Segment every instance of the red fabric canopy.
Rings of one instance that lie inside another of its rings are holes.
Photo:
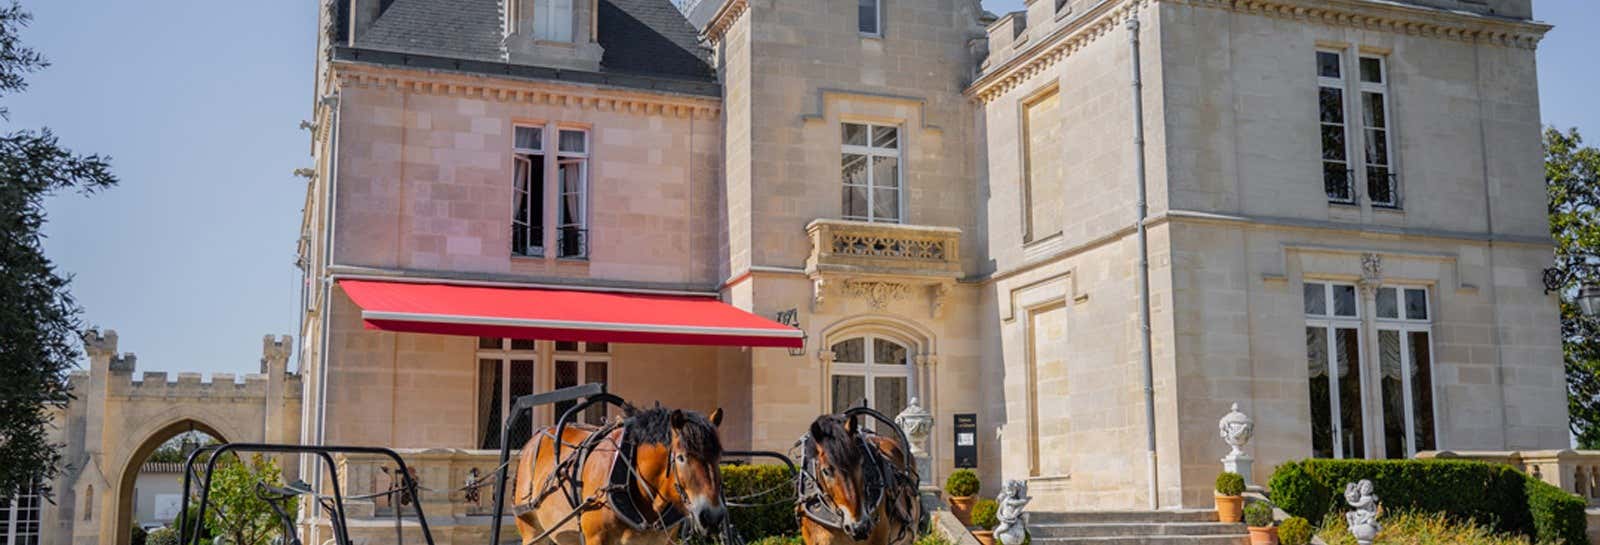
[[[361,310],[366,328],[400,332],[573,341],[802,348],[802,331],[740,310],[711,297],[461,285],[370,280],[341,279],[337,282]]]

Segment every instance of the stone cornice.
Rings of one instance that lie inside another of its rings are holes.
[[[742,17],[749,10],[749,0],[724,0],[724,4],[715,13],[707,24],[705,29],[702,33],[702,38],[712,44],[716,44],[720,42],[728,29]]]
[[[393,89],[431,95],[469,97],[497,101],[555,105],[576,108],[682,118],[713,118],[720,115],[722,102],[718,98],[571,83],[501,78],[470,74],[459,74],[427,69],[402,69],[359,63],[335,61],[333,76],[341,87]]]
[[[979,78],[965,92],[971,98],[985,104],[1112,30],[1135,9],[1153,3],[1167,3],[1225,10],[1243,14],[1303,21],[1310,23],[1465,42],[1534,49],[1551,26],[1537,22],[1490,17],[1424,7],[1358,0],[1128,0],[1121,2],[1107,2],[1071,25],[1061,28],[1026,51]]]

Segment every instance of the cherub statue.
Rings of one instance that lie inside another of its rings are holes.
[[[1374,492],[1373,484],[1368,480],[1363,479],[1357,482],[1348,483],[1345,492],[1345,500],[1353,508],[1346,515],[1347,524],[1351,533],[1361,545],[1370,545],[1381,529],[1381,525],[1378,521],[1379,511],[1378,498]]]
[[[1020,480],[1007,480],[1004,485],[1001,493],[997,499],[998,504],[997,517],[999,523],[993,531],[994,536],[1004,545],[1022,545],[1027,537],[1024,508],[1032,499],[1027,492],[1027,482]]]

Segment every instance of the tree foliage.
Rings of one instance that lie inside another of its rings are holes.
[[[281,469],[274,459],[255,453],[246,462],[232,456],[219,460],[210,488],[208,508],[206,514],[206,527],[218,540],[224,540],[231,545],[268,545],[282,532],[281,520],[268,502],[258,496],[258,483],[264,483],[274,486],[283,486]],[[287,501],[283,507],[291,519],[295,519],[298,501]]]
[[[0,494],[35,483],[43,486],[59,472],[60,455],[49,439],[50,410],[71,398],[64,377],[78,359],[81,330],[80,310],[68,291],[69,277],[59,273],[43,253],[41,228],[46,221],[44,199],[59,192],[76,191],[87,194],[116,184],[106,157],[76,154],[63,148],[48,129],[10,131],[0,136]],[[26,89],[25,76],[49,65],[40,54],[20,44],[19,32],[32,18],[14,1],[8,6],[0,6],[0,96]],[[7,110],[0,106],[0,118],[6,118]]]
[[[1547,190],[1549,194],[1549,220],[1555,247],[1554,268],[1567,280],[1560,292],[1560,309],[1568,393],[1570,428],[1582,449],[1600,448],[1600,324],[1595,319],[1583,317],[1574,300],[1580,286],[1600,281],[1595,267],[1600,264],[1600,150],[1584,145],[1581,135],[1574,129],[1565,132],[1549,127],[1544,135]]]

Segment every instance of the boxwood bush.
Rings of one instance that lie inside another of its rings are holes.
[[[998,504],[995,500],[984,498],[976,501],[972,510],[971,519],[973,525],[984,530],[993,530],[999,523],[997,518]]]
[[[1245,491],[1246,487],[1243,477],[1239,473],[1223,472],[1216,478],[1214,490],[1217,494],[1223,496],[1239,496]]]
[[[793,475],[785,465],[742,465],[724,464],[721,468],[724,485],[724,498],[730,503],[752,504],[752,507],[739,507],[730,505],[729,516],[740,535],[747,544],[769,537],[797,535],[799,530],[794,508],[795,492],[792,479]]]
[[[978,493],[981,486],[980,480],[975,472],[970,469],[959,469],[952,472],[946,479],[945,490],[951,497],[969,497]]]
[[[1585,543],[1584,501],[1551,485],[1531,478],[1510,466],[1463,460],[1327,460],[1318,459],[1285,463],[1276,469],[1269,482],[1273,502],[1289,514],[1312,520],[1323,520],[1328,513],[1346,510],[1343,493],[1345,484],[1363,479],[1372,481],[1385,511],[1405,511],[1446,514],[1456,520],[1473,522],[1499,532],[1519,533],[1539,541],[1565,540],[1569,543]]]

